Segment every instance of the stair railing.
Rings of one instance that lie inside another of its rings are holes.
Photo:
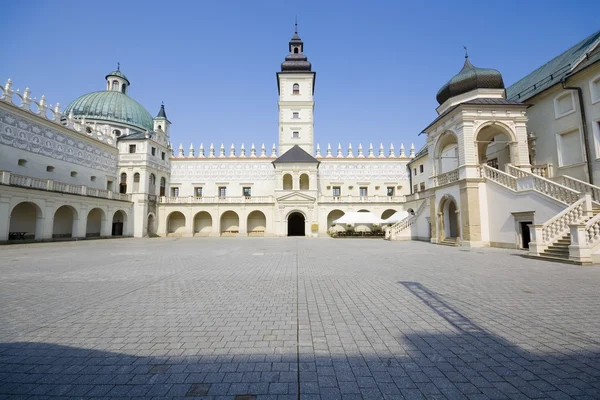
[[[596,202],[600,202],[600,187],[592,185],[586,182],[573,178],[569,176],[561,176],[554,179],[559,183],[565,186],[582,193],[590,193],[592,196],[592,200]]]
[[[389,233],[389,239],[392,240],[396,237],[403,231],[411,227],[425,208],[428,200],[424,200],[419,207],[415,213],[404,218],[390,227],[388,231]]]
[[[565,204],[570,205],[580,200],[581,192],[555,182],[532,173],[516,167],[510,164],[507,164],[506,169],[507,169],[507,173],[516,178],[526,178],[528,177],[533,180],[533,189],[538,192],[552,198]]]
[[[517,189],[517,178],[509,174],[489,166],[485,164],[482,164],[480,169],[481,177],[488,179],[497,183],[511,190],[516,191]]]
[[[529,245],[529,253],[533,255],[539,255],[553,243],[570,232],[570,226],[581,223],[592,214],[592,203],[590,194],[586,194],[580,199],[541,225],[532,225],[530,231],[531,237],[531,241]]]

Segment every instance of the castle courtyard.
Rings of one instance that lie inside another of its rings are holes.
[[[0,249],[0,398],[115,398],[308,399],[451,399],[600,398],[600,269],[522,258],[523,251],[439,246],[417,241],[398,242],[370,239],[286,238],[158,238],[84,241],[5,246]]]

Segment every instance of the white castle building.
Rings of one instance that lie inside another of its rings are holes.
[[[474,67],[467,57],[463,69],[438,91],[438,117],[423,130],[427,144],[415,154],[414,146],[385,147],[381,144],[319,146],[315,143],[314,120],[315,73],[304,52],[303,43],[296,31],[289,43],[289,52],[276,75],[279,95],[278,138],[272,146],[254,143],[227,146],[223,143],[171,147],[171,125],[163,105],[155,118],[128,94],[131,81],[118,69],[106,75],[106,90],[82,95],[63,110],[31,97],[30,91],[15,91],[10,79],[0,91],[0,242],[119,236],[326,236],[334,221],[349,211],[369,211],[384,219],[399,211],[410,215],[390,228],[387,237],[394,240],[421,239],[441,244],[518,248],[529,247],[530,255],[592,262],[600,242],[600,188],[593,184],[600,180],[600,79],[599,31],[506,89],[501,74],[495,70]]]

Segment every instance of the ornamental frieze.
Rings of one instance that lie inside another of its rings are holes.
[[[174,181],[206,180],[210,181],[245,180],[249,181],[262,180],[271,180],[275,179],[275,172],[273,166],[270,162],[266,163],[245,163],[241,162],[237,163],[203,162],[197,163],[179,163],[175,162],[171,164],[171,179]]]
[[[328,164],[324,161],[320,166],[318,172],[319,179],[330,180],[363,180],[367,181],[386,180],[392,181],[405,180],[409,180],[409,172],[405,163],[378,163],[374,162],[364,163],[334,163]]]

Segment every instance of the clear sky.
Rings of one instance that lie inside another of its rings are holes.
[[[12,79],[15,89],[29,87],[38,98],[44,93],[49,103],[60,102],[63,108],[82,94],[105,89],[104,75],[116,68],[117,61],[131,82],[130,95],[156,115],[163,100],[172,125],[171,140],[176,147],[182,142],[184,147],[225,143],[224,147],[265,143],[268,150],[277,139],[277,88],[275,75],[284,59],[297,15],[306,55],[317,73],[315,96],[315,143],[347,146],[351,141],[355,152],[360,142],[363,146],[394,143],[397,152],[400,143],[422,145],[423,137],[416,136],[436,115],[436,91],[461,68],[464,60],[463,44],[468,46],[471,61],[475,66],[495,68],[502,73],[507,86],[599,29],[600,6],[598,0],[542,1],[415,1],[227,1],[223,0],[183,1],[7,1],[2,6],[0,80]]]

